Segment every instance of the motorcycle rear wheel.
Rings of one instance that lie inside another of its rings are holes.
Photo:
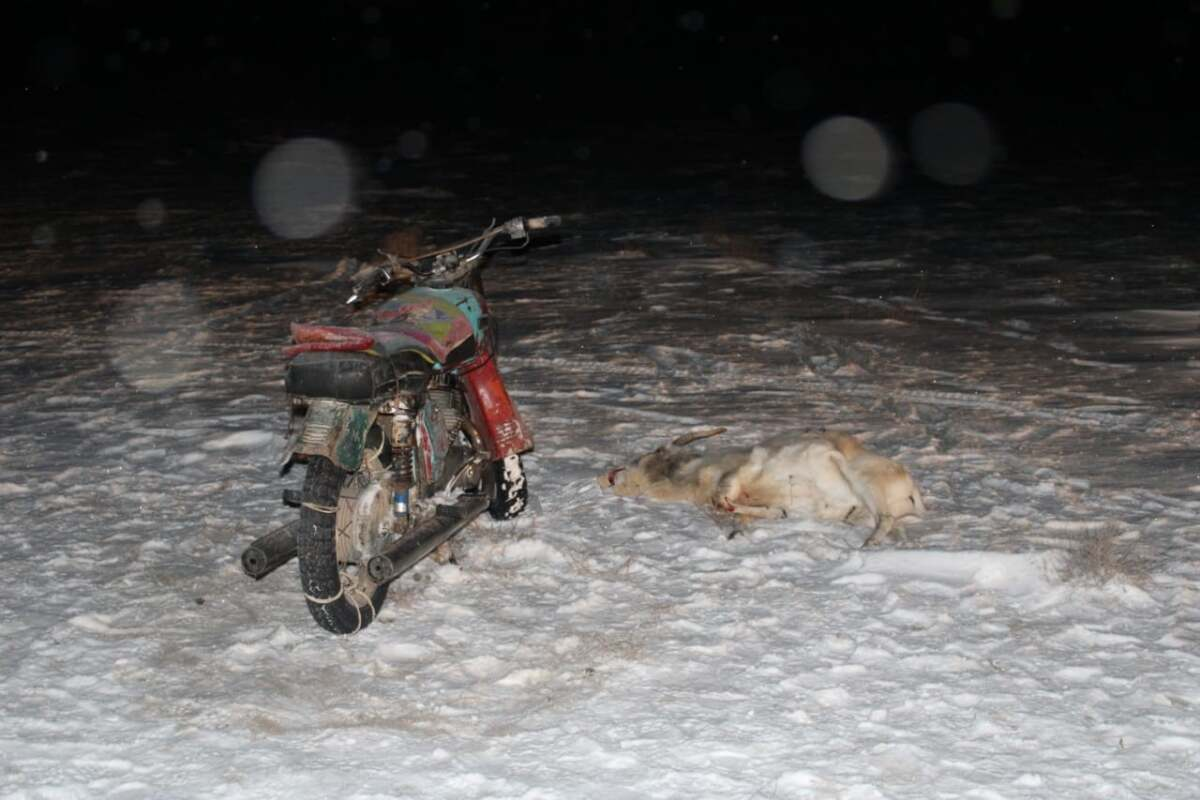
[[[374,621],[387,596],[388,585],[378,586],[369,580],[364,564],[339,564],[335,528],[340,492],[350,474],[325,457],[310,457],[304,484],[300,514],[301,524],[297,537],[298,560],[301,584],[311,616],[322,628],[339,635],[353,634],[365,628]]]

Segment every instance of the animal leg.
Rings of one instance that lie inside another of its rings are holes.
[[[706,505],[701,508],[726,539],[732,539],[742,532],[743,520],[712,505]]]
[[[759,519],[781,519],[786,517],[786,511],[782,508],[738,503],[738,498],[743,497],[743,475],[748,473],[749,468],[745,465],[723,474],[711,499],[711,504],[718,510],[733,514],[740,519],[754,518]]]
[[[714,522],[725,534],[725,538],[731,540],[748,529],[756,519],[782,519],[787,517],[786,509],[761,506],[752,506],[736,504],[731,504],[727,507],[708,506],[707,510],[710,517]]]
[[[720,477],[710,499],[712,506],[721,511],[729,513],[735,513],[734,508],[735,504],[734,500],[741,492],[741,485],[738,473],[743,469],[739,467],[728,471]]]
[[[723,509],[741,517],[764,519],[783,519],[787,517],[786,509],[764,506],[743,505],[726,501]]]
[[[895,524],[895,520],[891,514],[884,513],[880,513],[877,524],[874,530],[864,543],[862,547],[877,546],[885,543],[887,539],[893,530]]]

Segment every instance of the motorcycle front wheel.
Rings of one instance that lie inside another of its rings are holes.
[[[337,528],[339,500],[350,474],[325,457],[314,456],[309,459],[300,509],[301,525],[297,537],[298,560],[301,583],[311,615],[322,628],[339,635],[352,634],[364,629],[375,620],[387,596],[387,585],[377,585],[369,579],[365,563],[346,541],[340,541]]]
[[[524,511],[528,503],[528,488],[523,464],[519,455],[513,454],[490,465],[492,476],[491,500],[488,510],[493,519],[505,521],[514,519]]]

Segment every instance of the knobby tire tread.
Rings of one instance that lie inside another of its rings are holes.
[[[509,481],[505,474],[502,460],[491,464],[492,476],[492,497],[488,510],[491,517],[499,521],[513,520],[528,507],[528,484],[522,461],[518,456],[520,477],[516,482]]]
[[[309,462],[303,490],[304,505],[300,509],[301,526],[297,536],[298,558],[302,590],[310,598],[328,598],[337,595],[341,589],[334,535],[335,514],[319,512],[307,505],[336,509],[339,494],[347,473],[325,457],[312,457]],[[309,610],[315,621],[324,629],[339,635],[349,634],[365,628],[374,620],[374,613],[380,609],[387,595],[387,585],[374,591],[370,604],[359,608],[345,595],[332,602],[318,603],[306,599]]]

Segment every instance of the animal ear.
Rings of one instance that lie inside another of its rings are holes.
[[[677,447],[682,447],[699,440],[719,435],[727,431],[727,427],[719,427],[711,429],[693,432],[688,434],[684,434],[677,437],[672,441],[671,445]]]

